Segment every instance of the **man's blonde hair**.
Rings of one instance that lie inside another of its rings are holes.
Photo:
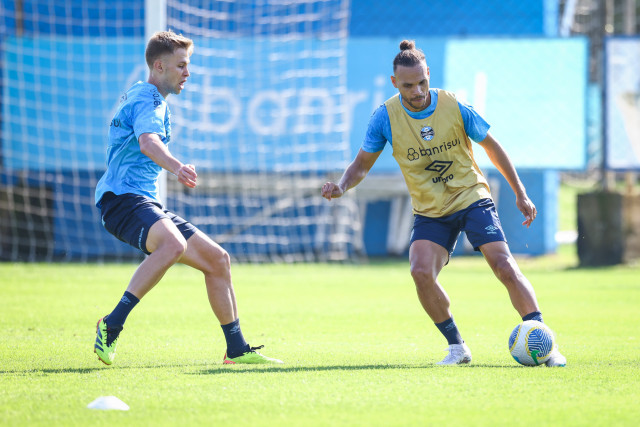
[[[180,34],[177,34],[170,30],[154,33],[147,44],[145,56],[146,61],[150,69],[153,68],[153,65],[156,60],[163,55],[167,54],[171,54],[180,48],[185,48],[190,56],[192,54],[194,47],[192,40]]]

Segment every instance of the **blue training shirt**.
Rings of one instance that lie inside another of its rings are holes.
[[[363,151],[373,153],[381,151],[384,147],[386,143],[392,144],[392,135],[390,121],[386,107],[383,103],[371,116],[366,134],[362,146]],[[470,105],[458,102],[464,125],[465,130],[470,139],[476,142],[480,142],[486,138],[490,126]],[[431,101],[430,105],[424,110],[417,112],[410,111],[401,104],[407,113],[414,119],[423,119],[429,117],[435,110],[437,105],[438,95],[437,89],[430,89]]]
[[[108,136],[107,161],[107,170],[99,181],[96,188],[95,199],[96,207],[101,208],[100,201],[105,192],[110,191],[117,195],[131,193],[149,197],[159,202],[157,181],[162,168],[147,156],[141,152],[138,140],[143,133],[154,133],[160,136],[162,141],[166,146],[170,141],[171,128],[170,123],[170,111],[166,101],[153,84],[139,81],[135,84],[125,93],[110,125]]]

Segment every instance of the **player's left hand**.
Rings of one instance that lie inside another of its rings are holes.
[[[190,164],[186,164],[181,166],[176,175],[179,182],[186,186],[190,188],[195,188],[197,184],[197,174],[195,170],[195,166]]]
[[[327,198],[325,199],[330,200],[333,198],[339,198],[345,193],[339,185],[332,182],[328,182],[323,185],[321,190],[322,194],[322,197]]]
[[[524,216],[526,220],[521,224],[528,228],[536,217],[537,215],[537,210],[535,206],[531,200],[525,194],[525,196],[517,198],[516,203],[518,208]]]

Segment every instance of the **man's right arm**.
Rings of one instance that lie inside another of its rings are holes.
[[[182,163],[171,154],[166,146],[157,134],[153,133],[144,133],[138,138],[141,152],[148,157],[158,165],[164,169],[176,175],[179,182],[188,187],[195,188],[197,176],[194,165],[186,165]]]
[[[351,164],[348,166],[338,184],[331,182],[326,182],[322,188],[322,196],[328,200],[341,197],[346,191],[360,183],[366,176],[382,152],[382,150],[374,153],[370,153],[360,149],[358,154]]]
[[[385,104],[381,104],[374,112],[370,118],[363,144],[353,162],[348,166],[338,184],[331,182],[326,182],[322,188],[322,196],[329,200],[340,197],[349,189],[354,187],[362,181],[378,158],[385,146],[386,142],[391,140],[390,126],[388,113]]]

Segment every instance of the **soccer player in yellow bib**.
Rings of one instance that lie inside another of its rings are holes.
[[[356,157],[346,170],[338,183],[326,182],[322,188],[322,196],[329,200],[340,197],[363,180],[378,158],[387,142],[392,146],[394,157],[400,167],[410,194],[415,217],[409,253],[410,269],[421,304],[448,342],[448,354],[438,365],[452,365],[470,363],[472,358],[470,350],[462,338],[451,313],[449,297],[438,280],[439,273],[448,262],[460,232],[464,231],[475,250],[481,251],[496,276],[506,287],[513,305],[523,320],[543,320],[532,285],[521,272],[507,245],[487,181],[474,160],[471,140],[476,141],[487,153],[491,161],[507,180],[515,194],[517,207],[525,217],[523,225],[528,227],[536,217],[536,210],[505,150],[489,132],[489,125],[472,107],[458,101],[453,93],[429,87],[430,72],[423,52],[411,41],[405,40],[400,43],[400,51],[394,59],[391,81],[399,93],[389,99],[375,111],[370,120],[364,142]],[[546,366],[566,366],[566,360],[556,348]]]

